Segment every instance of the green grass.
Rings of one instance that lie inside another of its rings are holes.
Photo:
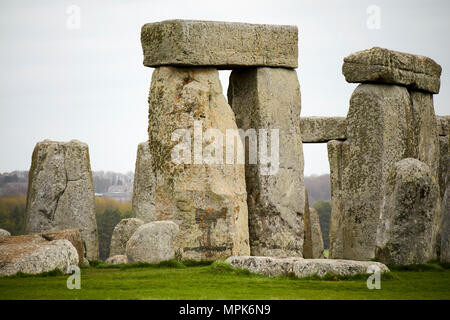
[[[179,261],[171,260],[155,265],[142,263],[131,265],[106,265],[100,262],[91,264],[91,267],[81,269],[81,290],[69,290],[66,286],[67,275],[62,275],[57,271],[34,276],[20,274],[15,276],[0,278],[0,299],[203,299],[450,299],[450,269],[446,265],[431,264],[416,266],[392,268],[393,272],[382,276],[381,290],[368,290],[366,286],[367,275],[357,275],[349,277],[341,277],[334,275],[326,275],[323,279],[315,276],[304,279],[298,279],[291,276],[270,278],[253,274],[243,269],[233,268],[222,261],[210,262]]]

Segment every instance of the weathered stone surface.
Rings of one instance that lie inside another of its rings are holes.
[[[37,233],[49,231],[55,231],[73,228],[79,229],[85,245],[88,259],[93,260],[98,260],[98,240],[95,213],[94,192],[90,164],[88,146],[81,142],[74,140],[67,142],[58,142],[46,140],[38,143],[34,149],[29,177],[29,183],[26,214],[26,233]]]
[[[300,124],[302,139],[303,143],[316,143],[327,142],[331,140],[346,140],[346,117],[317,117],[300,117]]]
[[[429,93],[418,91],[411,91],[409,92],[412,103],[412,115],[413,115],[410,127],[414,128],[412,144],[414,149],[411,157],[415,158],[423,162],[429,166],[433,175],[437,178],[438,177],[440,156],[439,151],[439,132],[434,111],[433,100],[433,95]]]
[[[392,85],[370,84],[361,84],[354,91],[351,98],[347,121],[348,162],[343,173],[342,183],[344,192],[343,209],[344,214],[342,218],[343,253],[341,258],[357,260],[369,260],[374,258],[376,239],[376,232],[383,201],[383,189],[388,175],[393,164],[406,157],[413,152],[410,144],[413,139],[409,124],[412,118],[412,108],[409,94],[406,88]]]
[[[151,153],[149,149],[149,141],[143,142],[138,145],[135,170],[132,204],[133,216],[146,222],[156,221],[155,204],[155,195],[156,177],[152,169],[152,162]]]
[[[448,135],[446,136],[439,136],[439,148],[440,152],[439,167],[439,183],[441,199],[444,195],[446,190],[447,182],[448,171],[450,167],[449,137]]]
[[[78,259],[80,266],[83,264],[85,255],[85,250],[81,235],[78,229],[68,229],[66,230],[58,231],[41,233],[40,235],[45,239],[49,241],[65,239],[71,242],[71,243],[77,251],[78,255]]]
[[[300,90],[296,72],[292,70],[277,68],[255,68],[235,70],[231,73],[228,91],[228,100],[235,114],[238,127],[247,132],[251,129],[259,130],[259,148],[261,153],[261,129],[266,129],[270,134],[274,130],[278,130],[279,138],[279,160],[270,160],[270,166],[261,162],[261,157],[255,165],[248,161],[245,170],[249,212],[249,225],[251,254],[261,256],[302,256],[304,234],[303,225],[303,216],[305,205],[305,198],[303,174],[304,162],[299,117],[301,107]],[[273,140],[267,140],[271,141],[270,150],[276,150]],[[253,151],[252,143],[245,147]],[[277,170],[265,172],[268,168]],[[273,156],[276,152],[271,151]]]
[[[450,115],[446,115],[448,116],[436,116],[436,118],[438,129],[438,134],[441,136],[448,136],[450,132]]]
[[[330,168],[330,180],[332,207],[330,221],[330,229],[329,233],[330,239],[329,258],[343,258],[343,201],[345,195],[345,191],[343,188],[343,173],[349,161],[349,145],[348,141],[342,141],[332,140],[327,143],[328,157]]]
[[[232,256],[225,261],[235,267],[244,268],[252,272],[266,276],[293,275],[300,278],[314,275],[323,276],[327,273],[332,273],[338,275],[346,275],[365,274],[370,266],[375,266],[379,268],[380,272],[389,272],[389,269],[383,264],[378,262],[364,261],[341,260],[325,259],[305,259],[297,257],[281,258],[254,256]]]
[[[295,261],[293,265],[293,274],[299,278],[317,275],[322,277],[329,273],[343,276],[347,276],[359,274],[365,274],[372,273],[370,269],[374,270],[375,269],[382,273],[390,271],[387,266],[379,262],[367,261],[344,260],[324,259],[303,259],[305,260]]]
[[[126,244],[126,255],[130,263],[140,262],[157,263],[167,260],[174,259],[179,252],[178,248],[176,246],[176,238],[179,233],[179,228],[177,224],[171,221],[159,221],[155,222],[151,222],[140,226]]]
[[[128,259],[126,255],[113,255],[115,256],[111,256],[104,262],[107,264],[114,264],[112,265],[119,264],[126,264],[128,263]]]
[[[304,224],[304,232],[303,253],[303,257],[306,258],[316,259],[323,258],[324,245],[321,231],[319,217],[316,209],[309,207],[307,192],[305,188],[305,197]]]
[[[444,191],[441,207],[441,221],[440,236],[441,240],[440,253],[440,258],[441,262],[450,262],[450,164],[450,144],[447,137],[446,145],[447,147],[447,165],[446,170],[447,174],[445,180],[445,193]],[[442,143],[440,147],[443,147]],[[441,169],[444,170],[444,168]]]
[[[0,276],[6,276],[15,274],[19,272],[30,274],[37,274],[58,269],[64,272],[67,272],[68,267],[72,265],[78,265],[78,253],[70,241],[64,239],[48,241],[38,234],[32,234],[32,235],[4,237],[0,238]]]
[[[124,219],[119,222],[115,227],[111,238],[110,249],[110,257],[120,255],[125,255],[126,251],[126,245],[128,241],[134,233],[140,226],[144,224],[144,221],[136,218],[130,218],[128,219]]]
[[[296,26],[273,25],[238,23],[210,21],[176,20],[170,20],[146,24],[141,29],[141,40],[144,56],[144,65],[150,67],[157,67],[165,65],[182,66],[211,66],[225,69],[235,67],[262,66],[296,68],[298,64],[298,31]]]
[[[372,48],[354,53],[345,58],[342,70],[347,82],[354,83],[380,83],[404,85],[414,89],[427,91],[433,93],[439,93],[440,85],[441,66],[429,58],[421,56],[389,50],[377,47]]]
[[[172,220],[180,226],[180,232],[176,246],[180,248],[183,259],[212,260],[234,255],[249,255],[247,197],[245,186],[245,175],[244,164],[225,164],[219,152],[211,151],[213,128],[224,137],[227,130],[237,130],[233,112],[223,96],[217,70],[209,68],[187,68],[161,67],[154,70],[149,99],[149,139],[151,158],[151,166],[155,176],[155,220]],[[184,138],[172,139],[176,129],[184,129],[175,132]],[[180,147],[188,146],[182,154]],[[217,160],[217,164],[212,164],[209,160]],[[194,146],[191,154],[191,143],[192,139]],[[218,143],[222,140],[217,136]],[[212,156],[215,152],[217,159]]]
[[[385,198],[380,217],[380,222],[377,232],[376,258],[381,262],[400,265],[425,263],[435,258],[434,247],[434,238],[437,232],[435,220],[439,213],[439,187],[429,167],[424,163],[416,159],[407,158],[395,163],[387,180],[384,192]]]
[[[7,237],[11,236],[10,232],[6,231],[8,230],[0,229],[0,237]]]

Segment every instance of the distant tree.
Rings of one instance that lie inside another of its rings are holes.
[[[26,197],[24,196],[19,196],[15,197],[0,197],[0,228],[4,229],[8,231],[13,235],[18,235],[23,234],[24,230],[25,219]]]
[[[305,176],[304,183],[309,195],[310,203],[314,203],[317,201],[322,200],[327,201],[331,199],[331,195],[330,178],[329,174],[325,174],[321,175],[317,175]]]
[[[325,201],[319,200],[321,201],[316,201],[313,206],[317,211],[319,216],[321,230],[325,249],[329,249],[329,231],[330,227],[331,209],[331,202],[329,201]]]

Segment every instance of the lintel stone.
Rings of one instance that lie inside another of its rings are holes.
[[[164,65],[181,66],[207,66],[225,69],[240,67],[254,67],[258,66],[273,67],[298,68],[298,30],[296,26],[239,23],[210,21],[184,20],[168,20],[166,21],[145,24],[141,31],[141,40],[144,56],[144,65],[148,67],[156,67]]]

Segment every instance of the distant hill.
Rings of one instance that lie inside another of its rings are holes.
[[[108,172],[100,171],[94,171],[93,175],[94,191],[97,196],[103,196],[107,198],[114,198],[121,201],[131,201],[133,186],[134,174],[132,171],[125,174],[107,171]],[[0,197],[13,197],[27,194],[28,182],[28,171],[12,171],[14,172],[2,173],[0,175]]]
[[[330,201],[331,197],[331,193],[330,178],[329,174],[325,174],[321,175],[315,175],[305,176],[305,186],[307,190],[309,197],[309,205],[311,206],[317,201],[321,200],[326,201]]]
[[[94,190],[97,195],[109,198],[114,198],[121,201],[131,201],[133,189],[134,173],[131,171],[125,174],[108,171],[94,171],[93,176]],[[0,174],[0,197],[10,197],[26,195],[28,184],[28,171],[14,171]],[[328,173],[323,175],[317,175],[305,176],[305,185],[307,189],[309,197],[309,203],[311,207],[317,201],[321,200],[326,201],[330,201],[330,179]]]

